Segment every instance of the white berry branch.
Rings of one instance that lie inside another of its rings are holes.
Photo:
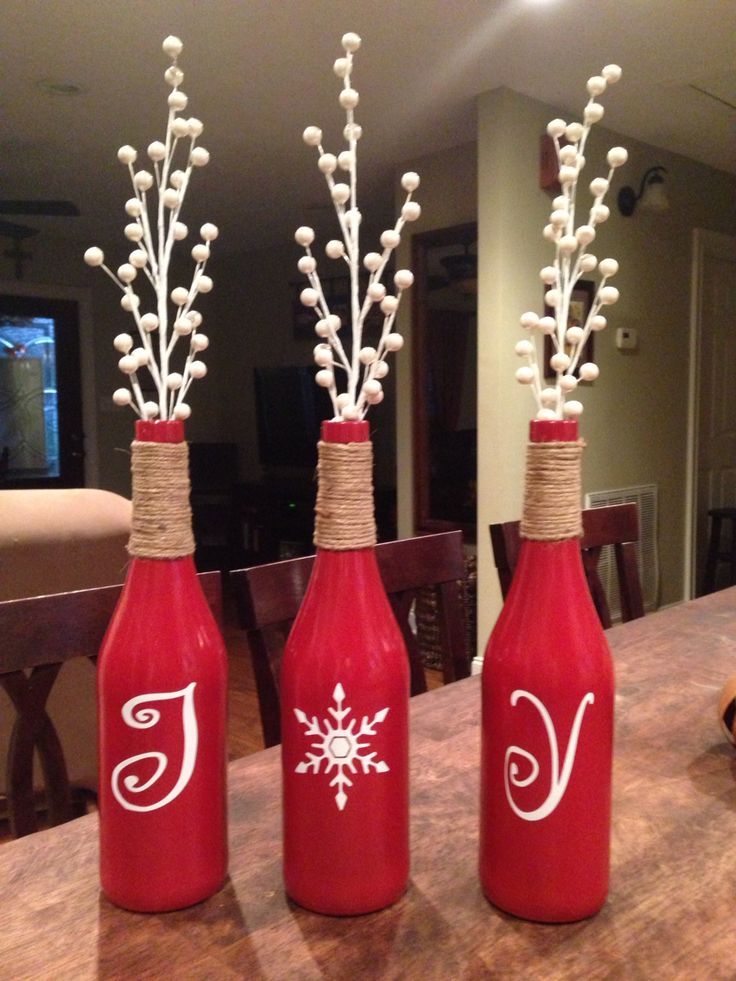
[[[539,317],[535,312],[523,313],[520,323],[525,330],[551,336],[553,351],[549,364],[555,376],[555,384],[546,386],[534,340],[525,339],[517,343],[516,352],[525,362],[516,372],[518,382],[531,386],[538,408],[537,419],[550,419],[580,416],[583,405],[577,400],[566,401],[566,396],[575,390],[579,380],[592,381],[599,376],[599,367],[593,362],[579,363],[591,333],[602,330],[608,324],[600,309],[617,302],[619,291],[606,283],[618,270],[618,262],[610,257],[600,260],[585,249],[596,239],[596,227],[609,217],[610,209],[602,202],[609,189],[614,170],[627,162],[627,150],[614,146],[607,154],[608,176],[594,178],[589,187],[593,200],[586,221],[576,227],[576,212],[578,179],[585,165],[585,147],[591,127],[603,117],[605,108],[596,100],[609,85],[618,81],[622,73],[618,65],[608,65],[587,81],[589,100],[584,110],[582,123],[554,119],[548,125],[547,132],[554,142],[559,167],[558,178],[562,191],[553,201],[551,214],[543,234],[555,247],[554,263],[541,268],[540,277],[546,287],[545,302],[555,315]],[[570,308],[574,290],[581,277],[593,273],[597,268],[600,278],[584,325],[570,325]]]
[[[399,245],[404,224],[419,219],[421,208],[411,197],[421,181],[413,171],[402,175],[402,186],[408,195],[394,226],[380,236],[381,252],[367,252],[361,263],[368,273],[368,281],[362,301],[360,294],[360,254],[359,235],[361,216],[357,202],[357,144],[363,129],[355,122],[354,111],[359,101],[359,93],[352,87],[351,78],[354,54],[362,43],[357,34],[347,33],[341,40],[346,55],[335,60],[334,73],[344,81],[338,101],[347,114],[343,134],[348,147],[337,155],[325,152],[322,145],[322,130],[315,126],[308,126],[302,135],[306,144],[318,148],[318,168],[324,175],[335,208],[342,238],[328,241],[325,250],[327,258],[347,263],[350,284],[350,315],[352,326],[352,349],[348,353],[338,333],[343,325],[339,316],[331,311],[317,271],[317,263],[311,248],[315,238],[314,230],[304,225],[296,230],[295,239],[307,252],[298,262],[299,271],[307,276],[309,284],[300,294],[301,303],[316,310],[318,318],[314,328],[320,340],[314,350],[314,360],[318,367],[316,383],[329,390],[336,419],[351,420],[363,418],[371,405],[379,403],[384,396],[381,380],[390,372],[385,356],[402,348],[403,338],[393,328],[402,293],[413,284],[413,274],[407,269],[398,270],[393,277],[396,294],[389,294],[381,280],[393,250]],[[384,317],[375,347],[365,344],[366,319],[377,303]],[[338,168],[346,173],[348,182],[336,181],[334,175]],[[338,389],[336,374],[338,370],[345,373],[345,385]]]
[[[193,169],[206,166],[210,158],[209,151],[196,143],[203,130],[203,123],[195,117],[185,118],[177,114],[187,109],[188,97],[180,89],[184,76],[177,63],[184,45],[177,37],[169,36],[163,42],[163,50],[173,61],[163,76],[172,89],[167,100],[169,110],[164,142],[154,141],[146,148],[154,172],[134,168],[139,153],[127,144],[118,150],[118,160],[128,168],[134,193],[124,206],[129,220],[123,234],[134,247],[125,263],[114,272],[105,264],[104,252],[97,247],[90,247],[84,254],[85,263],[93,267],[100,266],[124,293],[120,304],[134,319],[140,346],[135,347],[131,334],[119,334],[114,340],[114,347],[121,355],[117,366],[128,377],[130,388],[119,388],[112,394],[116,405],[130,405],[142,419],[187,419],[192,412],[185,399],[193,380],[204,377],[208,368],[198,357],[209,345],[208,337],[199,330],[203,317],[193,306],[197,296],[211,291],[214,282],[204,271],[218,230],[214,224],[206,223],[200,229],[201,241],[190,250],[195,265],[190,287],[176,286],[170,290],[169,267],[174,245],[188,236],[188,227],[179,219]],[[140,272],[147,279],[154,292],[155,310],[141,313],[141,299],[132,286]],[[189,336],[189,347],[181,371],[170,371],[173,352],[178,339]],[[138,374],[144,366],[148,370],[158,395],[158,401],[145,401]],[[183,169],[174,166],[178,150]],[[156,330],[158,334],[157,353],[153,341]],[[174,312],[169,316],[170,302]]]

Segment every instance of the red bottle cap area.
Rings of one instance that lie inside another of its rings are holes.
[[[184,442],[184,425],[182,420],[137,420],[135,430],[136,440],[143,442],[174,443]]]
[[[366,420],[352,421],[340,421],[331,420],[321,422],[321,437],[324,442],[333,443],[344,443],[367,442],[370,438],[370,431],[369,424]]]
[[[574,441],[578,439],[578,421],[574,419],[566,420],[556,419],[554,420],[531,420],[530,424],[529,437],[531,442],[555,442]]]

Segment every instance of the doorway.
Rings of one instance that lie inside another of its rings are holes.
[[[76,301],[4,294],[0,296],[0,488],[21,488],[80,487],[84,485],[84,445],[79,336],[79,310]]]
[[[689,596],[701,595],[709,531],[708,510],[717,507],[736,506],[736,369],[736,237],[696,229],[694,238],[693,297],[690,356],[690,417],[688,515],[690,529],[686,571]]]
[[[412,263],[415,277],[413,332],[413,364],[414,527],[418,534],[453,529],[462,529],[467,542],[474,544],[476,535],[477,423],[477,224],[471,223],[414,235]]]

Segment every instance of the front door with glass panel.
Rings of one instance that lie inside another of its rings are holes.
[[[78,306],[74,301],[0,295],[0,488],[65,487],[84,486],[84,462],[79,344]]]

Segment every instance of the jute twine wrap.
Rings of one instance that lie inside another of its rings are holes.
[[[568,442],[530,442],[527,446],[526,477],[524,503],[520,530],[521,538],[544,541],[551,541],[582,536],[581,503],[581,462],[584,440]]]
[[[373,455],[371,442],[335,443],[320,441],[318,445],[318,491],[315,512],[314,544],[320,548],[338,551],[366,548],[375,545],[376,541],[372,479]]]
[[[128,552],[133,556],[161,559],[182,557],[194,553],[195,545],[191,527],[190,490],[187,442],[163,443],[134,440],[131,445],[133,486],[133,516],[131,536],[128,545]]]

